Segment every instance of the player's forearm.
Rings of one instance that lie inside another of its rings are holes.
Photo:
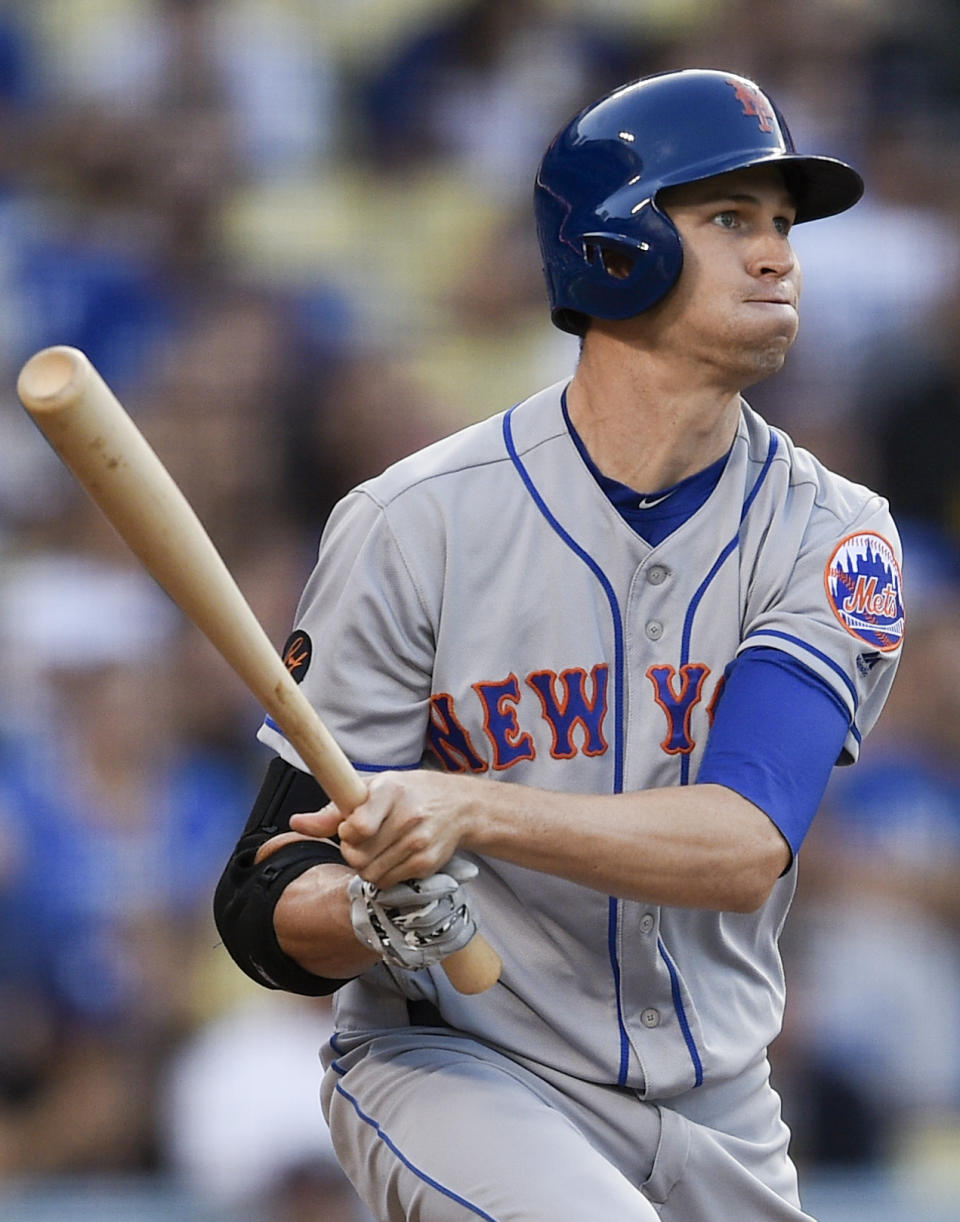
[[[439,870],[460,847],[571,880],[609,894],[669,905],[749,912],[760,906],[789,861],[789,848],[777,829],[762,811],[731,790],[715,784],[652,790],[619,795],[583,795],[559,793],[465,776],[422,772],[406,774],[382,774],[370,783],[367,801],[343,820],[334,809],[292,817],[290,826],[299,834],[328,837],[338,830],[344,857],[363,877],[381,887]]]
[[[476,793],[478,805],[469,818],[463,845],[476,851],[565,878],[617,896],[668,905],[752,912],[765,901],[773,884],[789,862],[789,850],[782,836],[764,813],[737,794],[717,784],[607,796],[557,794],[517,786],[480,783]]]
[[[351,923],[347,884],[355,871],[327,863],[306,871],[287,885],[274,910],[274,929],[281,949],[306,970],[316,975],[336,979],[347,979],[360,974],[378,961],[378,956],[364,947],[356,937]]]

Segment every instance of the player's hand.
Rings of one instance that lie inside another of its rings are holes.
[[[477,866],[461,857],[455,857],[443,871],[420,880],[412,880],[381,890],[357,875],[350,882],[351,919],[355,933],[361,943],[377,953],[390,965],[409,970],[416,970],[434,964],[465,946],[476,932],[476,925],[470,913],[466,896],[461,885],[477,875]]]
[[[442,870],[464,842],[474,805],[471,799],[478,793],[476,780],[428,771],[406,773],[383,772],[370,781],[367,800],[345,818],[332,804],[315,813],[294,816],[289,823],[293,832],[316,837],[339,835],[342,857],[364,880],[384,889],[410,879],[424,879]]]

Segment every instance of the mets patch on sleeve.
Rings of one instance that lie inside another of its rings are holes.
[[[904,630],[904,617],[901,570],[892,546],[881,536],[871,531],[851,535],[842,540],[832,554],[825,571],[825,586],[830,605],[841,624],[854,636],[881,651],[892,651],[900,645]]]

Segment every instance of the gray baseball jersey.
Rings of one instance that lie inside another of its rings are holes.
[[[904,629],[898,539],[884,499],[828,471],[744,405],[737,435],[719,483],[703,507],[655,548],[628,528],[589,473],[564,423],[561,383],[402,462],[345,497],[330,519],[297,616],[297,627],[313,644],[302,686],[359,769],[436,767],[552,789],[597,794],[694,783],[724,670],[743,649],[768,644],[793,655],[827,682],[850,714],[844,753],[853,760],[891,685]],[[750,914],[671,908],[618,899],[501,861],[484,859],[470,890],[479,925],[505,961],[501,984],[479,997],[456,994],[439,968],[410,974],[378,967],[337,994],[337,1028],[351,1034],[393,1026],[403,997],[431,1000],[455,1029],[475,1035],[525,1065],[600,1085],[626,1087],[639,1100],[669,1100],[671,1109],[721,1125],[733,1095],[724,1086],[755,1074],[781,1024],[785,988],[777,942],[794,890],[796,866],[778,881],[766,905]],[[292,763],[304,764],[269,721],[260,737]]]

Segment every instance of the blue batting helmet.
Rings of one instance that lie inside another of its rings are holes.
[[[662,189],[761,164],[778,164],[795,201],[798,223],[836,214],[858,202],[864,185],[857,171],[834,158],[798,154],[782,115],[768,96],[749,79],[721,71],[693,69],[657,74],[623,86],[584,109],[559,132],[543,157],[535,184],[535,214],[553,321],[562,330],[583,335],[587,317],[622,320],[651,308],[664,297],[679,277],[684,257],[680,235],[656,198]],[[606,269],[604,252],[626,254],[633,265],[628,275],[614,275]]]

